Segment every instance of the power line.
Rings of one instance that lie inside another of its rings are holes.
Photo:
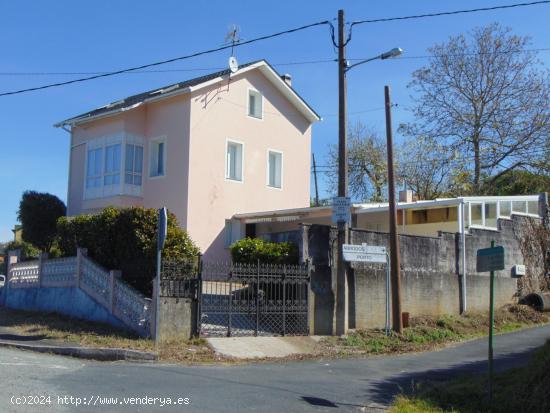
[[[111,71],[97,71],[93,72],[0,72],[0,76],[34,76],[81,75],[98,75],[111,73]],[[120,74],[168,73],[204,71],[217,71],[226,69],[226,67],[198,67],[196,68],[166,69],[148,70],[134,70]],[[337,62],[337,59],[319,59],[317,60],[300,61],[279,63],[271,63],[272,66],[282,66],[305,65]]]
[[[242,41],[236,44],[227,45],[216,48],[194,53],[187,55],[161,61],[134,67],[77,79],[24,89],[8,92],[0,93],[0,97],[19,94],[39,90],[67,85],[116,75],[174,62],[188,59],[228,49],[253,43],[304,30],[314,27],[327,24],[332,24],[327,20],[315,23],[314,23],[283,31],[255,38],[250,40]]]
[[[411,55],[403,55],[395,58],[392,60],[424,59],[428,59],[438,57],[481,56],[479,55],[492,55],[539,52],[550,52],[550,48],[536,48],[532,49],[513,50],[497,52],[475,53],[445,54]],[[0,72],[0,76],[48,76],[81,75],[98,75],[112,73],[108,71],[79,72]],[[225,69],[225,67],[201,67],[191,68],[169,69],[143,70],[134,70],[120,74],[144,74],[189,72],[202,71],[217,71]],[[331,63],[336,63],[338,59],[330,58],[312,60],[285,62],[271,63],[272,66],[292,66],[318,64]],[[349,58],[348,61],[359,61],[366,60],[366,58]]]
[[[514,8],[531,6],[545,4],[549,4],[550,0],[539,1],[520,3],[513,4],[480,8],[460,10],[416,15],[394,17],[374,19],[367,20],[353,21],[350,26],[350,28],[355,25],[376,23],[383,22],[406,20],[452,15],[489,11]]]

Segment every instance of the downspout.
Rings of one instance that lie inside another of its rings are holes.
[[[465,205],[464,200],[461,200],[459,211],[460,214],[459,219],[461,239],[462,270],[461,287],[462,291],[461,300],[461,313],[465,313],[467,310],[467,292],[466,277],[467,273],[466,264],[466,247],[465,224]]]

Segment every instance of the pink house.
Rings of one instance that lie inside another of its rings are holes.
[[[309,206],[310,180],[311,126],[320,116],[291,88],[290,75],[281,76],[263,59],[243,65],[234,73],[226,70],[129,97],[54,125],[70,131],[70,159],[67,203],[69,216],[96,212],[107,206],[140,206],[155,208],[165,206],[177,216],[179,221],[209,259],[227,259],[229,244],[246,235],[246,228],[230,220],[234,214],[304,207]]]

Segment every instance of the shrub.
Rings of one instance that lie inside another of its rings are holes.
[[[152,289],[152,282],[156,274],[156,257],[158,210],[138,207],[119,209],[110,207],[95,215],[82,215],[70,218],[64,217],[60,218],[57,225],[58,233],[57,244],[63,256],[74,256],[78,247],[87,248],[89,256],[106,268],[121,270],[123,279],[146,295],[151,295]],[[199,250],[188,236],[187,232],[179,227],[175,215],[168,213],[167,237],[163,252],[163,258],[174,260],[185,260],[197,255]]]
[[[58,218],[66,215],[66,208],[64,203],[57,197],[51,194],[32,191],[27,191],[23,193],[18,212],[18,218],[22,225],[22,237],[25,242],[29,242],[43,251],[50,252],[56,236],[56,225]]]
[[[20,259],[21,261],[25,261],[37,259],[40,253],[40,250],[31,244],[23,241],[12,241],[5,244],[3,253],[4,259],[4,263],[0,267],[0,274],[7,274],[8,251],[20,250],[21,254]]]
[[[246,263],[255,263],[259,260],[263,263],[286,264],[298,264],[298,248],[294,243],[288,242],[274,243],[276,242],[269,242],[256,238],[246,238],[236,242],[230,246],[230,249],[233,262]]]

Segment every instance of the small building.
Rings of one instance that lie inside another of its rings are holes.
[[[70,155],[67,206],[68,216],[97,212],[108,206],[122,207],[139,206],[150,208],[166,207],[177,216],[179,222],[209,259],[228,258],[225,242],[226,220],[236,214],[257,211],[309,206],[311,141],[311,125],[320,119],[316,113],[294,89],[289,75],[280,75],[264,60],[242,64],[234,74],[229,69],[128,97],[58,123],[56,127],[62,127],[70,133]]]
[[[468,233],[470,228],[497,230],[497,219],[510,219],[512,215],[521,215],[535,217],[542,216],[539,195],[505,196],[473,196],[413,201],[411,191],[402,191],[400,195],[397,210],[398,233],[407,235],[436,236],[441,232],[449,232]],[[247,236],[253,236],[274,241],[291,240],[301,224],[313,224],[332,225],[332,209],[329,205],[321,207],[297,208],[284,210],[234,214],[228,229],[227,240],[233,242]],[[389,232],[388,203],[352,204],[351,227],[378,232]]]

